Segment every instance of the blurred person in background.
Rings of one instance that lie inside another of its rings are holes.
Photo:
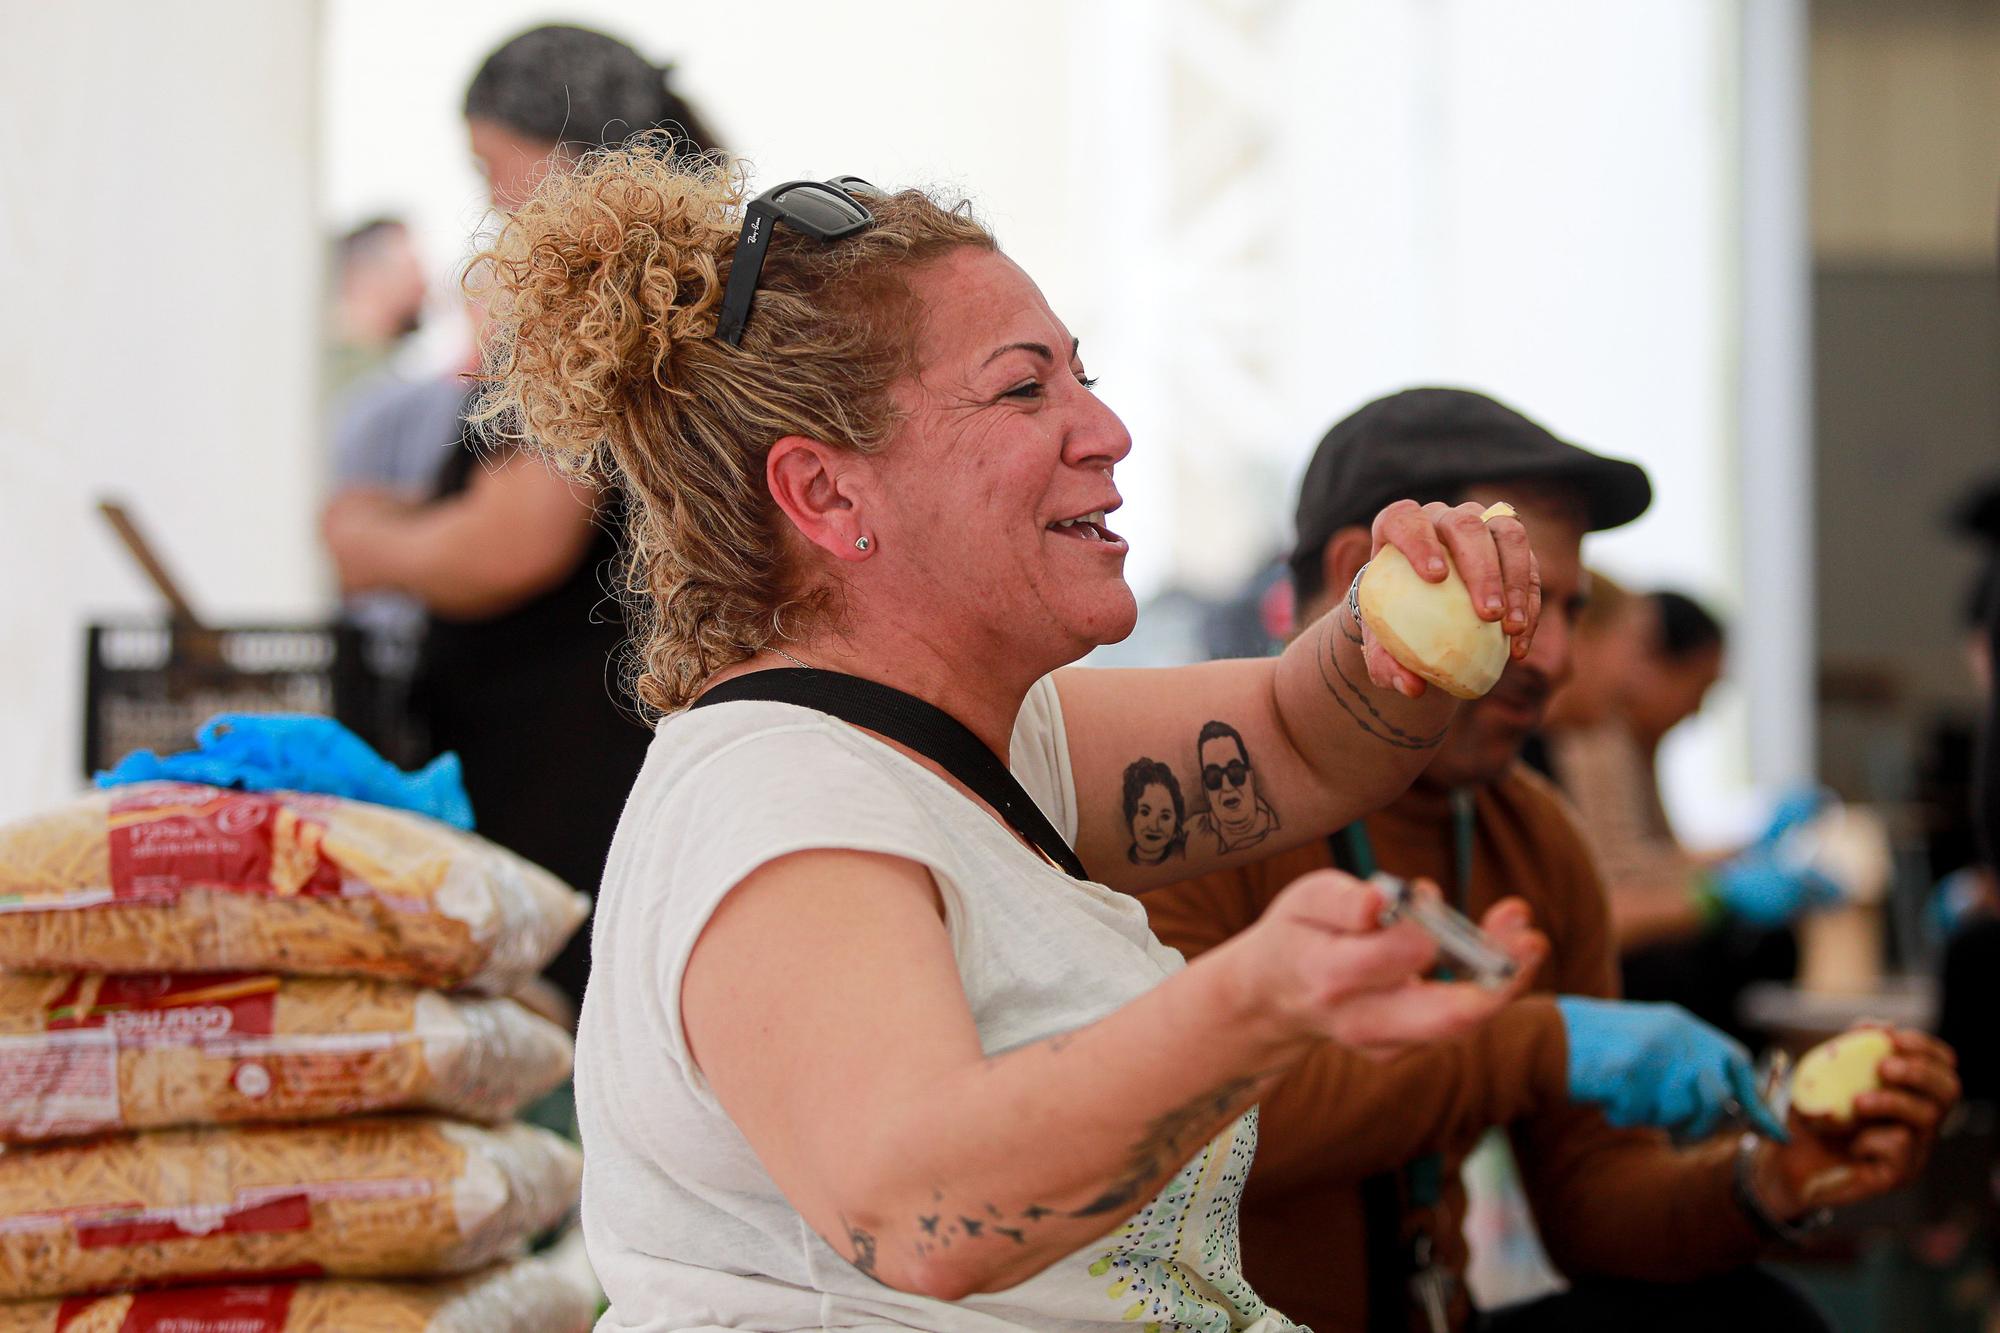
[[[651,732],[621,703],[623,624],[618,542],[625,515],[618,491],[554,473],[542,461],[494,442],[462,418],[479,390],[460,387],[423,499],[380,485],[348,485],[328,505],[322,526],[346,594],[391,591],[413,598],[425,608],[425,627],[411,691],[413,712],[431,747],[458,751],[480,831],[587,891],[595,891],[625,794],[639,769]],[[485,59],[468,86],[463,106],[472,150],[502,215],[516,207],[548,171],[566,169],[583,154],[643,132],[671,131],[679,158],[715,152],[704,121],[668,85],[668,71],[614,37],[582,28],[545,25],[508,40]],[[589,969],[589,930],[577,934],[547,973],[573,1004],[580,1001]]]
[[[1815,815],[1823,801],[1816,791],[1801,791],[1783,799],[1758,839],[1730,855],[1702,857],[1682,847],[1665,812],[1658,776],[1659,751],[1666,736],[1698,712],[1725,669],[1726,631],[1716,616],[1686,594],[1665,590],[1630,599],[1630,610],[1610,618],[1590,636],[1589,676],[1581,670],[1552,705],[1545,739],[1553,776],[1573,803],[1607,882],[1626,995],[1631,999],[1672,1001],[1739,1038],[1749,1036],[1738,1015],[1738,997],[1754,981],[1788,979],[1796,974],[1799,953],[1789,923],[1802,912],[1838,901],[1839,889],[1816,872],[1786,859],[1782,845],[1785,834]]]
[[[466,91],[464,112],[473,156],[488,182],[494,207],[506,214],[528,196],[542,176],[595,147],[616,144],[643,131],[664,130],[675,135],[677,156],[684,158],[718,151],[718,141],[700,114],[671,87],[672,65],[655,65],[623,41],[593,30],[567,25],[545,25],[526,31],[504,43],[485,59]]]
[[[332,302],[321,390],[329,402],[372,373],[386,366],[404,340],[421,326],[427,287],[421,260],[406,223],[396,217],[379,217],[355,226],[335,240]]]
[[[1435,388],[1406,391],[1367,405],[1328,431],[1307,469],[1299,498],[1292,572],[1303,625],[1340,603],[1370,555],[1368,520],[1382,494],[1440,503],[1512,503],[1529,530],[1539,562],[1543,612],[1533,643],[1484,698],[1466,704],[1443,733],[1398,737],[1428,760],[1410,791],[1380,811],[1277,856],[1148,893],[1143,900],[1157,935],[1193,959],[1223,947],[1266,917],[1284,883],[1322,867],[1433,878],[1461,910],[1476,917],[1506,894],[1525,898],[1551,947],[1529,990],[1476,1034],[1377,1065],[1328,1045],[1282,1076],[1262,1101],[1260,1143],[1242,1206],[1244,1273],[1271,1300],[1316,1329],[1390,1330],[1822,1330],[1824,1323],[1801,1296],[1754,1263],[1798,1237],[1811,1216],[1802,1186],[1833,1159],[1853,1170],[1839,1204],[1879,1195],[1914,1178],[1956,1090],[1949,1052],[1926,1034],[1898,1031],[1887,1092],[1864,1105],[1870,1128],[1845,1142],[1826,1142],[1793,1120],[1789,1138],[1709,1135],[1739,1106],[1774,1136],[1743,1048],[1673,1005],[1622,1003],[1604,886],[1586,842],[1557,793],[1515,758],[1571,669],[1570,629],[1590,597],[1580,560],[1583,536],[1633,520],[1650,504],[1650,484],[1639,466],[1585,451],[1481,393]],[[1493,1128],[1509,1130],[1539,1233],[1573,1288],[1559,1297],[1480,1315],[1465,1289],[1463,1158]],[[1697,1140],[1677,1149],[1663,1130]]]
[[[335,402],[330,420],[331,492],[335,498],[351,491],[381,491],[414,503],[431,495],[440,471],[458,438],[465,399],[478,367],[479,303],[466,303],[471,335],[465,352],[444,372],[407,378],[390,366],[379,367],[349,387]],[[400,703],[407,693],[426,622],[426,608],[419,599],[399,591],[380,589],[353,593],[343,598],[343,615],[364,632],[369,664],[380,682]],[[398,756],[410,762],[420,757],[415,754]]]
[[[1554,783],[1562,783],[1549,750],[1548,736],[1552,729],[1597,727],[1612,719],[1656,631],[1656,614],[1649,600],[1636,596],[1598,570],[1585,573],[1589,595],[1578,613],[1571,635],[1572,675],[1549,699],[1542,730],[1527,738],[1521,748],[1522,761]]]

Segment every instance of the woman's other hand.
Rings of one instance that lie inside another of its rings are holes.
[[[1482,507],[1471,502],[1454,506],[1436,502],[1420,506],[1413,500],[1401,500],[1380,511],[1372,526],[1371,558],[1386,546],[1397,548],[1421,577],[1435,584],[1447,578],[1446,553],[1467,588],[1475,610],[1482,620],[1499,621],[1511,639],[1510,654],[1517,662],[1529,652],[1541,610],[1540,574],[1524,523],[1510,512],[1485,519]],[[1426,688],[1423,680],[1396,661],[1364,624],[1364,655],[1372,683],[1415,699]]]
[[[1437,961],[1437,946],[1421,928],[1405,920],[1383,926],[1384,898],[1375,888],[1342,872],[1327,870],[1303,876],[1278,896],[1254,926],[1217,950],[1240,968],[1247,1008],[1271,1017],[1289,1036],[1305,1039],[1329,1039],[1371,1055],[1387,1055],[1408,1046],[1456,1037],[1486,1021],[1524,990],[1548,950],[1547,940],[1532,927],[1528,907],[1518,899],[1505,900],[1489,910],[1481,923],[1495,944],[1517,962],[1519,968],[1506,987],[1424,980]],[[1418,892],[1436,894],[1429,881],[1417,881]]]

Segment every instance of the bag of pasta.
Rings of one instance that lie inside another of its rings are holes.
[[[356,1333],[587,1333],[597,1305],[596,1292],[548,1260],[526,1259],[500,1265],[465,1278],[432,1283],[318,1280],[189,1287],[0,1305],[0,1333]]]
[[[510,999],[448,995],[381,980],[221,973],[111,975],[0,973],[0,1141],[20,1143],[115,1130],[260,1120],[316,1120],[374,1111],[420,1109],[489,1121],[501,1120],[568,1077],[573,1053],[569,1035]]]
[[[0,968],[51,971],[90,969],[117,972],[268,970],[302,974],[379,976],[429,986],[509,993],[540,971],[584,920],[589,900],[534,864],[487,841],[422,815],[338,797],[294,792],[246,792],[175,782],[151,782],[103,790],[39,816],[0,826]]]
[[[465,1273],[505,1257],[561,1218],[577,1199],[582,1157],[571,1144],[546,1131],[520,1124],[486,1128],[432,1117],[385,1117],[295,1126],[245,1126],[138,1133],[0,1153],[0,1299],[59,1296],[230,1275],[407,1277]]]

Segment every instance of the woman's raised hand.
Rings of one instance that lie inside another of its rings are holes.
[[[1330,1039],[1368,1054],[1387,1055],[1408,1046],[1455,1037],[1485,1022],[1526,987],[1548,948],[1546,939],[1532,927],[1527,904],[1513,898],[1494,905],[1481,923],[1495,944],[1520,965],[1507,986],[1494,989],[1471,982],[1423,981],[1436,961],[1437,947],[1423,929],[1408,921],[1382,926],[1383,896],[1371,886],[1340,871],[1324,870],[1301,877],[1276,898],[1255,925],[1215,952],[1231,954],[1252,1009],[1268,1017],[1287,1037]],[[1419,879],[1416,890],[1435,895],[1435,886]]]
[[[1381,510],[1372,524],[1371,558],[1386,546],[1397,547],[1420,577],[1435,584],[1447,579],[1446,553],[1468,590],[1474,610],[1483,620],[1499,622],[1511,642],[1512,659],[1518,661],[1529,652],[1541,611],[1540,573],[1524,524],[1511,510],[1488,517],[1478,503],[1418,505],[1414,500],[1400,500]],[[1396,660],[1364,626],[1364,654],[1372,682],[1415,698],[1426,688],[1424,681]]]

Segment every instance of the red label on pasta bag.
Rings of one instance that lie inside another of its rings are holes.
[[[231,1207],[203,1206],[148,1210],[105,1221],[75,1223],[74,1234],[79,1248],[96,1249],[200,1238],[218,1234],[304,1231],[311,1227],[310,1202],[305,1194],[299,1193]]]
[[[284,1333],[294,1289],[290,1284],[253,1284],[137,1293],[118,1329],[118,1333]],[[61,1333],[100,1302],[116,1297],[76,1297],[63,1301],[57,1314],[56,1333]]]
[[[341,892],[341,872],[323,850],[325,824],[306,813],[313,801],[296,795],[238,792],[188,784],[149,787],[117,798],[111,808],[108,831],[111,888],[115,899],[173,899],[186,889],[199,887],[288,896],[329,896]]]
[[[280,980],[273,974],[242,973],[148,974],[125,976],[76,976],[50,1004],[45,1014],[46,1030],[108,1029],[118,1046],[198,1044],[236,1036],[267,1036],[273,1033],[275,998]]]

